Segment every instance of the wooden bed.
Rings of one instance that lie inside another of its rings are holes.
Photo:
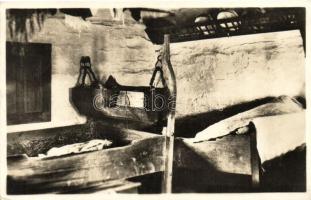
[[[104,190],[121,185],[124,187],[134,184],[125,180],[126,179],[164,171],[165,167],[165,148],[165,136],[139,131],[104,125],[103,123],[98,122],[87,124],[41,130],[12,133],[8,134],[8,175],[7,173],[8,186],[7,190],[9,194],[46,193],[73,193],[88,190],[95,187]],[[255,131],[242,135],[231,135],[220,138],[214,141],[206,141],[199,143],[193,143],[183,138],[176,138],[175,142],[174,157],[174,170],[179,169],[204,170],[212,168],[222,173],[240,174],[248,176],[252,178],[251,184],[256,188],[259,183],[259,161],[256,149],[256,142]],[[88,141],[95,138],[103,138],[113,140],[114,146],[108,149],[84,153],[48,158],[40,158],[36,156],[40,153],[44,153],[50,148],[78,142]],[[136,183],[135,187],[140,186]]]
[[[86,188],[103,181],[119,180],[151,173],[162,171],[164,165],[163,150],[164,136],[127,129],[120,129],[96,124],[92,129],[92,133],[85,131],[88,125],[81,125],[24,132],[14,133],[8,134],[8,183],[8,192],[13,191],[19,193],[63,192],[80,188]],[[52,147],[65,145],[72,143],[86,141],[95,138],[103,138],[112,140],[115,144],[114,147],[97,151],[49,158],[39,158],[35,156],[40,153],[44,153]]]

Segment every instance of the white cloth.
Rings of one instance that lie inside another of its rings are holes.
[[[295,149],[296,147],[300,146],[306,142],[305,135],[305,113],[303,110],[302,112],[290,114],[281,115],[265,117],[256,118],[252,120],[255,125],[256,129],[257,137],[257,147],[260,158],[262,163],[268,160],[272,159]]]
[[[65,155],[79,153],[93,151],[100,150],[106,147],[108,147],[112,145],[112,142],[108,140],[104,139],[105,140],[99,139],[96,139],[81,143],[76,143],[67,145],[60,147],[54,147],[49,150],[48,151],[46,154],[40,154],[37,156],[41,158],[48,157],[52,157]]]
[[[306,143],[305,126],[305,111],[300,111],[302,112],[287,114],[255,118],[248,121],[246,125],[251,121],[255,124],[256,131],[257,149],[262,163],[268,160],[270,160],[295,149],[295,148],[300,146]],[[188,141],[197,142],[194,137],[194,139],[188,139]]]

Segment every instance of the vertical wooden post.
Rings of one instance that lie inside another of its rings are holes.
[[[164,77],[168,80],[166,80],[169,91],[170,97],[169,99],[171,103],[170,102],[169,112],[167,120],[167,127],[163,134],[165,134],[165,153],[164,151],[165,159],[165,167],[163,180],[162,185],[162,193],[172,193],[172,187],[173,165],[174,142],[175,115],[176,103],[176,96],[177,92],[176,85],[176,80],[174,71],[170,61],[170,39],[168,34],[164,34],[164,46],[163,57],[162,64],[163,62]]]
[[[256,132],[256,128],[253,122],[251,122],[249,123],[250,131],[250,149],[251,163],[252,181],[252,189],[255,191],[259,188],[260,184],[260,164],[261,164],[257,149],[257,143]]]

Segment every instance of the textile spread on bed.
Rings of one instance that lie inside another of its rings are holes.
[[[238,114],[221,121],[208,127],[202,131],[196,134],[195,138],[189,139],[193,142],[198,142],[208,140],[226,135],[233,132],[240,134],[246,132],[245,128],[251,120],[255,125],[257,133],[257,148],[262,162],[271,159],[289,151],[305,143],[305,113],[303,108],[299,102],[294,99],[287,96],[282,96],[275,99],[270,102],[247,111]]]
[[[48,150],[46,154],[40,154],[37,156],[43,158],[46,157],[52,157],[65,155],[72,154],[80,153],[85,152],[95,151],[110,147],[112,145],[112,141],[105,139],[95,139],[86,142],[80,143],[76,143],[67,145],[60,147],[54,147],[49,150]]]

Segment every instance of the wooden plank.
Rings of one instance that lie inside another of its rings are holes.
[[[149,138],[157,137],[160,135],[150,133],[148,132],[135,130],[118,127],[114,127],[109,125],[104,122],[98,121],[96,121],[91,125],[93,134],[98,136],[100,137],[112,139],[117,139],[117,138],[131,141],[144,139]]]
[[[251,155],[250,142],[250,137],[249,133],[244,135],[228,135],[213,141],[205,141],[197,143],[194,143],[190,140],[180,138],[175,141],[176,145],[174,155],[174,163],[176,167],[195,169],[200,170],[213,169],[221,172],[228,173],[241,174],[248,175],[252,175]]]
[[[67,194],[73,194],[80,193],[78,194],[97,193],[133,193],[137,193],[137,189],[141,184],[138,182],[132,182],[121,179],[109,181],[99,181],[90,183],[86,182],[82,179],[77,179],[73,180],[54,183],[52,188],[50,183],[30,188],[28,186],[16,184],[10,188],[8,188],[8,194],[29,194],[44,193]],[[63,187],[64,183],[68,185],[68,187]]]
[[[132,182],[124,180],[116,180],[112,181],[100,182],[94,184],[90,184],[89,186],[85,188],[81,188],[79,187],[74,190],[66,191],[60,193],[63,194],[71,194],[75,193],[84,194],[90,193],[95,194],[93,193],[100,194],[105,194],[124,193],[138,193],[138,187],[141,186],[141,183],[136,182]]]

